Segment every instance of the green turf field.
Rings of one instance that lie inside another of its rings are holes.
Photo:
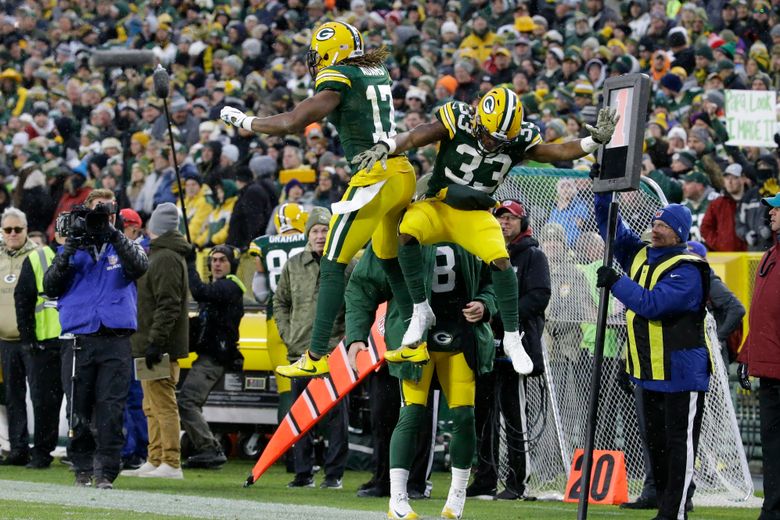
[[[291,478],[280,465],[274,466],[252,488],[241,487],[251,467],[251,462],[231,461],[223,469],[215,471],[185,470],[185,481],[120,477],[115,483],[115,491],[72,488],[73,476],[67,467],[55,461],[50,470],[29,470],[17,467],[0,467],[0,481],[15,481],[0,483],[0,518],[60,519],[65,518],[215,518],[339,518],[381,518],[386,510],[387,499],[358,499],[354,491],[370,476],[364,472],[346,472],[343,490],[287,489],[286,484]],[[576,504],[537,501],[491,502],[469,500],[463,519],[555,519],[576,517]],[[445,500],[449,482],[447,473],[438,472],[433,475],[433,499],[412,502],[413,508],[424,517],[437,518]],[[759,513],[756,509],[720,509],[697,507],[690,519],[756,519]],[[650,519],[654,512],[629,512],[616,507],[590,506],[590,518]],[[166,508],[156,511],[154,503],[166,504]],[[124,493],[126,489],[137,493]]]

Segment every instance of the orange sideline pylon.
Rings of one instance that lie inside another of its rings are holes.
[[[244,485],[246,487],[250,486],[296,442],[305,434],[331,409],[345,396],[383,362],[386,349],[384,338],[384,323],[386,304],[383,303],[377,310],[375,319],[368,342],[368,350],[360,352],[357,357],[358,374],[356,375],[349,365],[346,347],[342,341],[331,354],[328,360],[330,372],[326,377],[311,380],[305,390],[294,403],[265,448]]]

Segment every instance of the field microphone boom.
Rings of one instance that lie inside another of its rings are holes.
[[[173,134],[167,99],[168,98],[170,81],[168,73],[159,63],[153,74],[153,85],[156,96],[162,99],[168,128],[168,132],[172,156],[182,210],[185,232],[188,242],[192,244],[189,228],[183,186],[181,181]]]
[[[150,50],[101,50],[93,51],[90,56],[90,64],[94,67],[138,67],[153,64],[155,57],[154,53]]]

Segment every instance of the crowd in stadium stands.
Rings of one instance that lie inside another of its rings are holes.
[[[11,0],[0,6],[0,212],[12,206],[26,213],[29,232],[42,232],[53,240],[56,216],[83,202],[92,189],[113,190],[120,209],[133,208],[145,223],[157,206],[168,201],[180,205],[174,163],[180,167],[190,234],[198,249],[227,243],[246,253],[254,237],[275,232],[273,213],[284,201],[328,208],[342,196],[352,173],[333,125],[325,121],[309,125],[302,134],[271,138],[224,124],[218,114],[227,105],[260,117],[284,112],[314,93],[305,57],[314,28],[326,21],[342,19],[361,30],[368,50],[385,45],[392,53],[386,64],[394,81],[392,94],[398,132],[431,120],[432,110],[452,99],[472,104],[493,86],[506,85],[521,97],[525,120],[537,124],[546,142],[559,143],[587,136],[585,124],[594,125],[605,78],[636,72],[648,73],[653,83],[641,173],[658,183],[669,201],[687,205],[693,216],[691,239],[703,243],[709,251],[766,251],[776,240],[761,200],[780,191],[777,148],[727,146],[726,89],[780,91],[780,2],[765,0],[625,0],[621,2],[598,0],[175,0],[117,1],[101,0]],[[172,87],[168,105],[175,149],[172,157],[163,100],[154,95],[151,67],[98,66],[90,62],[90,52],[101,49],[151,50],[156,60],[170,72]],[[557,187],[557,205],[547,218],[561,226],[569,249],[586,237],[581,223],[592,218],[592,204],[572,180],[562,180]],[[429,145],[408,153],[419,177],[432,169],[437,148]],[[593,156],[552,166],[589,171]]]
[[[600,0],[551,2],[502,0],[480,1],[304,1],[192,2],[83,0],[60,2],[5,2],[0,22],[0,140],[0,166],[5,181],[0,186],[0,209],[13,204],[29,215],[31,231],[46,231],[51,237],[55,215],[83,201],[90,189],[103,187],[116,191],[120,206],[136,209],[145,220],[157,204],[178,200],[162,101],[153,94],[151,68],[90,66],[90,50],[111,48],[149,49],[171,74],[174,88],[169,104],[178,162],[184,179],[191,234],[199,248],[227,242],[245,251],[252,238],[274,229],[269,215],[280,201],[298,201],[307,206],[326,206],[338,200],[351,174],[332,124],[311,124],[301,136],[265,137],[228,127],[218,119],[219,110],[227,104],[259,116],[282,112],[313,93],[304,57],[314,27],[327,20],[346,20],[362,30],[368,48],[386,45],[393,53],[387,64],[395,83],[392,91],[398,131],[430,120],[431,109],[453,98],[470,103],[494,85],[507,84],[522,97],[525,119],[538,124],[547,142],[561,142],[585,135],[583,125],[594,121],[604,78],[631,72],[647,72],[653,81],[643,172],[661,186],[670,202],[684,202],[695,216],[692,236],[714,251],[765,250],[773,241],[759,199],[778,191],[778,162],[772,149],[727,146],[724,89],[777,90],[780,86],[780,8],[765,0],[724,2],[624,1],[616,9]],[[428,146],[409,155],[419,174],[430,171],[436,151]],[[588,168],[583,160],[561,167]],[[577,240],[578,231],[567,229],[569,241]]]

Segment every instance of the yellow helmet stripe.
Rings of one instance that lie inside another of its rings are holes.
[[[509,129],[512,125],[512,120],[514,119],[516,104],[516,100],[514,95],[509,90],[504,88],[503,89],[506,101],[506,108],[502,124],[500,127],[502,133],[506,134]]]
[[[278,212],[278,216],[280,223],[280,230],[290,225],[285,215],[288,204],[284,203],[279,207]]]

